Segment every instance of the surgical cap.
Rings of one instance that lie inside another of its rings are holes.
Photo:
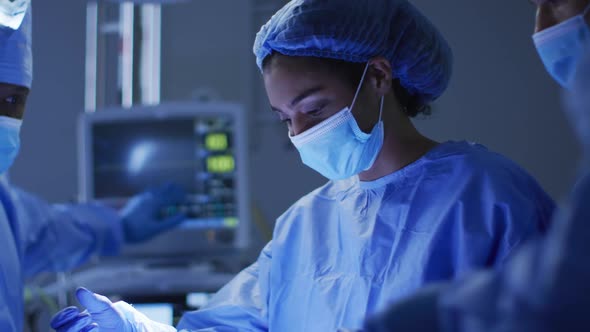
[[[415,7],[405,0],[293,0],[288,3],[274,15],[258,32],[253,49],[258,66],[261,70],[265,58],[274,52],[289,56],[307,56],[333,59],[359,63],[366,62],[376,56],[383,56],[389,60],[392,66],[393,75],[410,94],[418,97],[424,103],[432,101],[439,97],[447,87],[452,71],[452,53],[447,43],[439,32]]]
[[[28,10],[19,29],[13,30],[7,27],[0,27],[0,83],[7,83],[30,88],[32,83],[32,64],[31,27],[31,11]]]

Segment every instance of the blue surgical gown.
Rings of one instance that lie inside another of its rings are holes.
[[[546,238],[534,240],[522,247],[500,272],[489,271],[481,272],[453,285],[442,292],[440,303],[440,313],[441,331],[466,332],[472,331],[489,332],[539,332],[562,331],[590,331],[590,264],[588,264],[588,254],[590,250],[590,173],[586,173],[572,194],[571,199],[556,216],[553,228]]]
[[[440,145],[415,162],[396,172],[372,182],[360,182],[357,177],[340,181],[331,181],[299,200],[277,220],[272,241],[264,248],[257,261],[238,275],[215,295],[209,305],[201,310],[185,314],[179,324],[178,329],[212,331],[334,331],[339,327],[360,328],[365,317],[382,309],[389,303],[409,294],[426,283],[457,278],[477,268],[501,265],[521,242],[545,230],[554,209],[554,203],[531,176],[509,160],[478,145],[465,142],[448,142]]]
[[[578,179],[571,193],[555,217],[551,230],[545,237],[532,241],[522,248],[500,272],[489,271],[482,272],[468,279],[455,284],[442,293],[440,304],[441,309],[440,316],[445,331],[518,332],[573,331],[590,331],[590,222],[590,93],[590,49],[587,49],[577,67],[572,89],[565,96],[566,105],[565,110],[580,144],[583,156]]]
[[[24,295],[23,284],[25,278],[44,271],[63,271],[81,264],[94,254],[111,255],[118,252],[123,241],[123,236],[118,215],[114,210],[98,204],[78,205],[50,205],[34,196],[10,185],[3,175],[0,182],[0,332],[23,332],[24,306],[23,299]]]

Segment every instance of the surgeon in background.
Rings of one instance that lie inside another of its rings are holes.
[[[509,332],[590,331],[590,92],[590,0],[533,1],[537,8],[534,42],[542,61],[551,77],[565,89],[565,109],[582,149],[582,158],[578,178],[572,191],[556,214],[551,229],[545,237],[524,245],[501,271],[484,271],[452,284],[442,284],[423,289],[415,295],[396,304],[380,315],[370,320],[363,332],[408,332],[412,331],[471,332]]]
[[[23,304],[24,291],[23,286],[24,279],[42,271],[64,271],[80,265],[94,255],[115,255],[120,251],[122,244],[142,241],[183,221],[183,215],[176,215],[161,221],[156,217],[162,207],[178,203],[185,197],[180,189],[171,185],[138,195],[120,212],[96,203],[81,205],[51,205],[9,184],[5,174],[17,156],[20,144],[19,135],[28,94],[32,83],[31,16],[30,7],[21,24],[14,24],[19,28],[15,30],[8,26],[0,25],[0,172],[2,176],[0,180],[0,332],[23,332],[24,309]],[[10,0],[0,0],[0,6],[5,2]]]
[[[407,0],[295,0],[286,4],[261,29],[256,38],[254,51],[265,85],[271,108],[286,126],[285,131],[300,154],[302,162],[331,180],[299,200],[277,220],[272,241],[264,248],[257,261],[239,274],[213,297],[204,309],[184,314],[177,329],[193,331],[334,331],[341,327],[361,328],[367,315],[383,310],[391,301],[409,295],[427,283],[458,278],[470,271],[484,267],[501,266],[521,242],[544,231],[555,205],[533,178],[510,160],[477,144],[465,142],[436,142],[423,135],[414,127],[411,118],[429,111],[428,105],[444,93],[452,72],[452,52],[437,29]],[[175,331],[172,327],[157,326],[124,302],[112,303],[104,297],[81,288],[76,295],[87,313],[70,306],[52,319],[52,327],[61,332],[87,331],[95,326],[100,331]]]

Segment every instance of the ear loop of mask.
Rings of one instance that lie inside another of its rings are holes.
[[[354,97],[352,102],[350,106],[350,111],[352,112],[353,109],[359,94],[360,94],[360,92],[364,83],[364,80],[368,71],[369,67],[369,63],[368,61],[364,69],[360,82],[358,86]]]
[[[380,101],[380,105],[379,120],[380,122],[382,119],[382,115],[384,103],[384,96],[382,96]]]
[[[369,67],[369,63],[368,61],[361,77],[361,78],[359,86],[358,86],[354,97],[350,107],[350,109],[351,113],[353,109],[359,94],[361,90],[364,83],[364,80],[368,71]],[[382,96],[380,102],[379,120],[378,121],[376,125],[382,120],[382,116],[384,101],[384,96]]]

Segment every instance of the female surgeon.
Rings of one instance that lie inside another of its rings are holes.
[[[474,269],[500,266],[522,241],[543,232],[554,208],[553,202],[526,172],[509,160],[479,145],[465,142],[436,142],[418,133],[410,118],[428,111],[428,105],[444,92],[451,74],[451,50],[436,28],[406,0],[294,0],[285,5],[261,29],[256,38],[254,51],[272,108],[287,126],[289,138],[298,150],[304,163],[330,179],[328,183],[300,199],[277,220],[272,241],[264,248],[257,261],[217,293],[206,308],[184,315],[177,328],[192,331],[334,331],[341,327],[360,328],[364,318],[427,283],[457,278]],[[76,307],[66,308],[54,317],[52,325],[58,332],[87,331],[97,325],[101,331],[175,331],[149,320],[124,302],[111,303],[107,298],[82,288],[77,291],[78,300],[88,311],[80,313]]]

